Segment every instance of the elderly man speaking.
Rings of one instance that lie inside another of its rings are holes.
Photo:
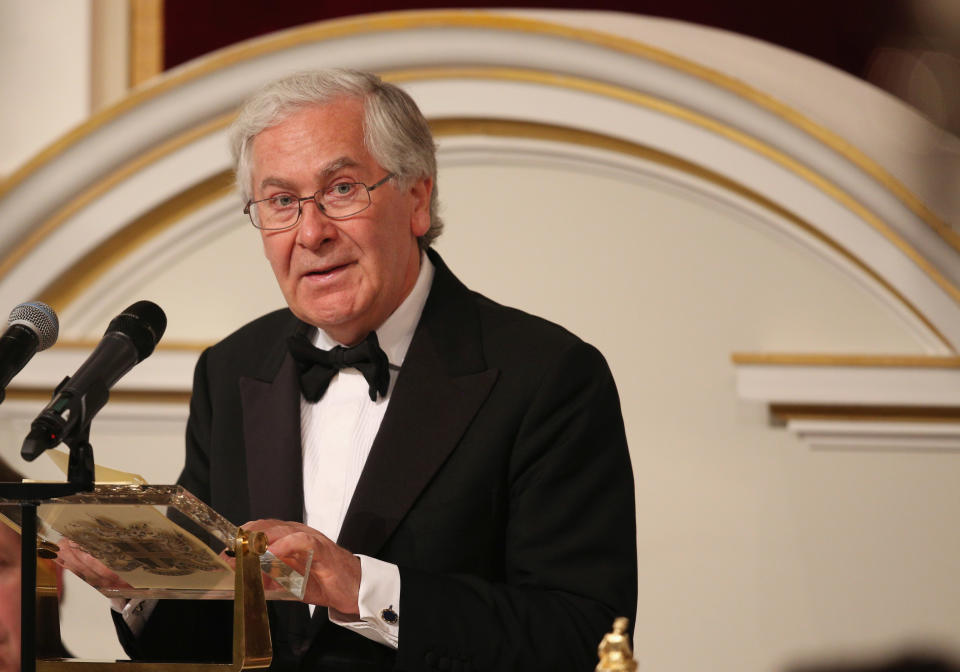
[[[278,602],[269,605],[275,669],[336,670],[591,670],[596,663],[596,646],[616,616],[635,616],[637,586],[633,480],[615,382],[600,352],[557,325],[492,301],[464,287],[430,246],[443,228],[437,213],[436,152],[427,123],[408,94],[370,73],[336,70],[296,74],[267,86],[246,103],[231,130],[238,186],[288,306],[249,323],[203,353],[196,367],[182,484],[237,524],[266,532],[272,552],[301,568],[304,551],[314,551],[304,603]],[[130,655],[155,659],[230,659],[230,605],[164,602],[151,609],[129,604],[118,629]]]

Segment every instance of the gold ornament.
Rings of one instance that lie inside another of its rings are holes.
[[[637,664],[633,658],[627,627],[629,623],[628,619],[624,617],[617,617],[613,624],[613,631],[604,636],[598,648],[599,662],[594,672],[634,672],[637,668]]]

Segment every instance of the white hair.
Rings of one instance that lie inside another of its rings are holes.
[[[254,138],[263,131],[280,123],[303,107],[328,103],[341,98],[357,98],[363,102],[364,110],[363,130],[365,147],[380,165],[395,176],[399,188],[406,189],[417,180],[430,177],[433,185],[430,204],[430,228],[418,241],[421,248],[425,249],[442,233],[443,223],[438,214],[437,173],[434,142],[426,120],[410,96],[397,86],[384,82],[376,74],[344,69],[330,69],[297,73],[268,84],[246,101],[230,129],[230,140],[238,188],[245,203],[252,198],[251,149]]]

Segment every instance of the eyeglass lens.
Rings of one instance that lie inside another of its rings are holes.
[[[253,225],[263,229],[282,229],[294,226],[300,218],[304,201],[314,200],[317,206],[330,218],[345,218],[355,215],[367,208],[372,202],[367,186],[361,183],[337,183],[323,190],[317,191],[313,196],[301,198],[291,194],[279,194],[272,197],[251,203],[249,207],[249,214]]]

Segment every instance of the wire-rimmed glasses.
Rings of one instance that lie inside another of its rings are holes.
[[[302,202],[313,200],[321,212],[330,219],[338,220],[347,219],[367,209],[372,203],[371,192],[396,175],[390,173],[373,185],[356,182],[341,182],[319,190],[312,195],[301,197],[288,193],[282,193],[263,199],[248,202],[242,211],[248,215],[252,224],[257,228],[264,230],[282,230],[291,228],[297,225],[302,215]]]

